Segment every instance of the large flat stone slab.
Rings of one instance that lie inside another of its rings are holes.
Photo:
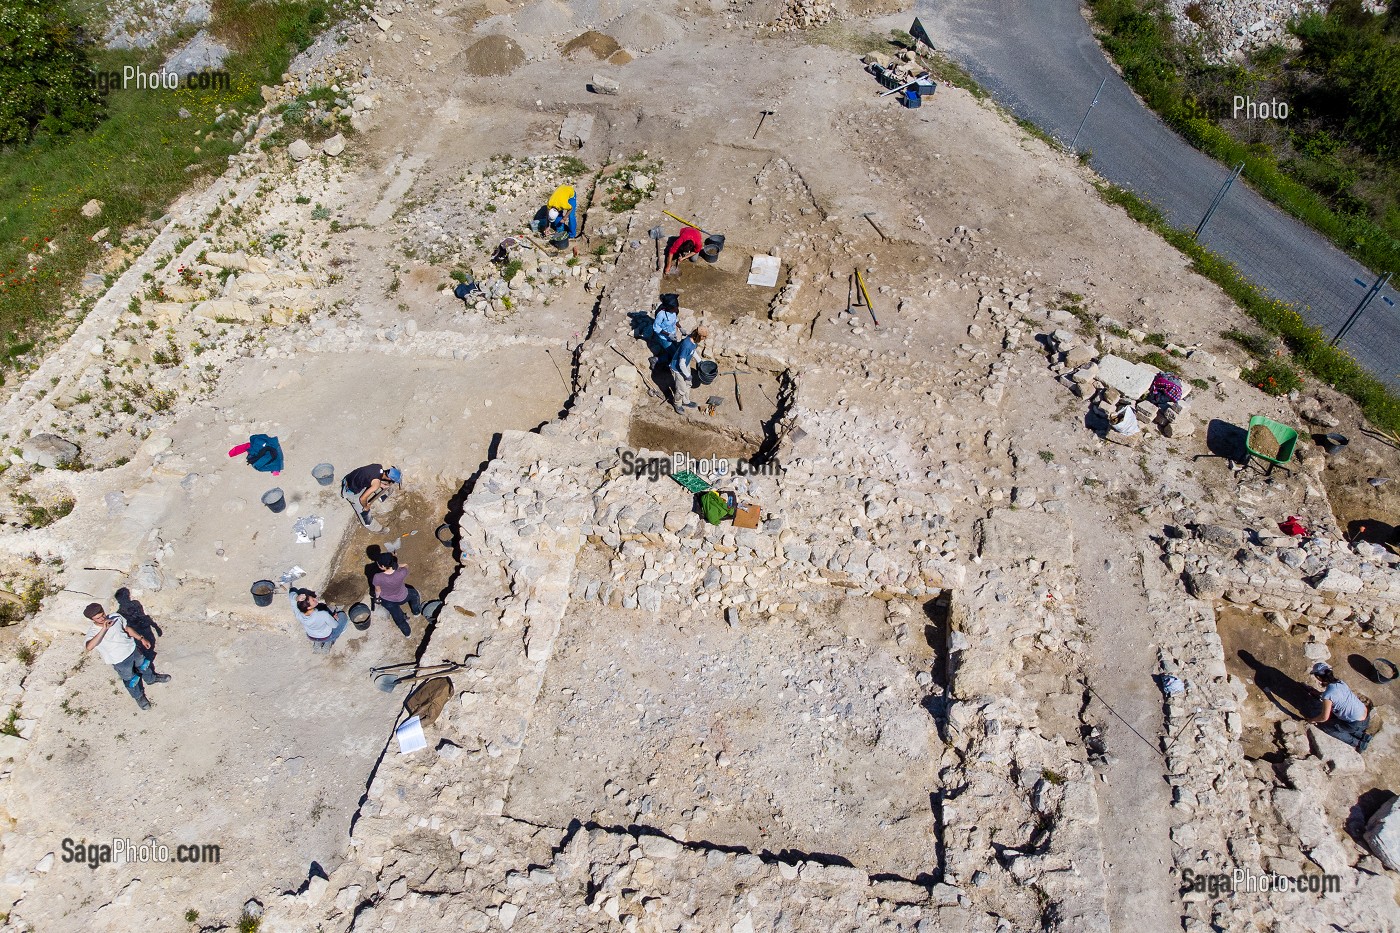
[[[1067,522],[1059,516],[1051,513],[1020,510],[1000,509],[978,523],[980,539],[979,553],[982,558],[1000,561],[1041,560],[1052,566],[1063,566],[1073,563],[1073,543],[1071,530]]]
[[[1098,365],[1097,379],[1107,387],[1115,389],[1127,397],[1135,401],[1142,398],[1148,391],[1158,372],[1156,369],[1129,361],[1108,353],[1100,359]]]

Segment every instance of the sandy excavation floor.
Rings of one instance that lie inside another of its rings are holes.
[[[1396,454],[1330,392],[1274,400],[1237,378],[1242,355],[1218,334],[1243,318],[1170,249],[1099,199],[1086,172],[953,86],[914,112],[879,99],[853,48],[909,21],[891,5],[852,4],[821,30],[761,32],[788,4],[488,3],[389,6],[347,29],[337,77],[367,98],[343,154],[291,163],[275,148],[176,209],[200,238],[181,249],[172,231],[3,412],[12,438],[43,429],[74,439],[94,470],[22,470],[35,501],[77,500],[68,518],[0,536],[5,573],[67,587],[3,644],[35,651],[0,665],[0,683],[20,737],[5,745],[3,878],[10,930],[232,929],[251,898],[266,930],[839,931],[1395,928],[1391,875],[1365,850],[1357,828],[1381,804],[1396,736],[1388,722],[1365,763],[1322,796],[1299,793],[1337,764],[1281,739],[1236,661],[1251,629],[1215,607],[1277,605],[1269,662],[1297,677],[1305,641],[1331,642],[1331,657],[1397,655],[1386,559],[1339,546],[1304,569],[1357,579],[1322,594],[1261,538],[1294,513],[1339,542],[1353,520],[1400,524],[1399,487],[1358,484],[1400,470]],[[255,608],[247,587],[294,564],[338,602],[363,600],[366,550],[403,534],[400,555],[425,598],[447,600],[435,628],[404,640],[382,613],[325,658],[312,655],[282,600]],[[1130,359],[1168,348],[1189,381],[1194,432],[1167,438],[1150,425],[1137,448],[1107,443],[1050,351],[1054,334]],[[598,168],[662,164],[635,209],[610,213],[603,179],[576,255],[533,257],[505,289],[486,258],[565,177],[588,189]],[[646,389],[646,350],[632,328],[666,290],[715,332],[721,376],[716,414],[680,418]],[[162,628],[154,712],[140,715],[96,657],[80,662],[80,606],[125,584]],[[704,526],[677,484],[621,475],[623,453],[672,453],[769,459],[784,471],[732,482],[765,510],[758,530]],[[404,694],[375,691],[368,667],[415,657],[469,659],[424,751],[401,757],[391,736]],[[1338,872],[1345,895],[1321,900],[1182,899],[1181,869],[1274,864]],[[1294,474],[1237,473],[1219,457],[1253,412],[1301,425],[1350,435],[1349,452],[1328,460],[1313,445]],[[65,837],[221,844],[218,866],[78,866],[51,859]],[[372,460],[402,466],[409,481],[371,533],[309,471],[324,460],[341,472]],[[666,209],[727,234],[722,261],[661,282],[648,232]],[[224,451],[258,431],[280,435],[289,461],[280,478],[254,472]],[[783,258],[779,289],[741,285],[753,252]],[[586,145],[559,149],[560,124],[570,113],[593,115]],[[179,345],[210,344],[174,365],[153,358],[166,327]],[[293,541],[291,523],[310,514],[326,520],[316,548]],[[850,274],[859,267],[876,307],[847,313]],[[103,409],[104,391],[143,379],[129,412]],[[489,290],[464,306],[445,289],[468,270]],[[1152,676],[1170,671],[1189,681],[1185,699],[1165,701]],[[258,499],[273,484],[287,492],[288,511],[273,516]],[[617,96],[588,92],[595,73],[620,82]],[[181,299],[181,262],[206,278]],[[148,266],[170,302],[144,293]]]

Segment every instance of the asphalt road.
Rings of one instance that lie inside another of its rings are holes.
[[[1103,79],[1108,79],[1075,147],[1092,152],[1092,166],[1104,177],[1154,203],[1176,227],[1193,230],[1231,171],[1188,145],[1141,104],[1103,56],[1074,0],[916,0],[916,11],[937,46],[965,66],[1000,103],[1068,145]],[[1206,246],[1229,259],[1256,284],[1275,297],[1295,303],[1305,318],[1330,336],[1337,331],[1378,277],[1311,229],[1281,212],[1241,180],[1234,184],[1200,239]],[[1388,288],[1373,302],[1342,343],[1363,366],[1395,388],[1400,388],[1400,295]]]

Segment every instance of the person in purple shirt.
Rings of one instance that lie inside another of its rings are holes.
[[[382,604],[404,636],[411,637],[411,629],[404,610],[405,604],[415,616],[421,613],[421,599],[415,588],[407,584],[408,567],[399,565],[396,556],[391,553],[382,553],[375,559],[379,570],[372,578],[372,586],[375,598]]]

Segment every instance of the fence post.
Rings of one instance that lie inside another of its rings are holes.
[[[1245,163],[1241,162],[1235,168],[1219,190],[1208,210],[1193,233],[1193,239],[1199,239],[1200,235],[1220,205],[1234,181],[1242,172]]]

